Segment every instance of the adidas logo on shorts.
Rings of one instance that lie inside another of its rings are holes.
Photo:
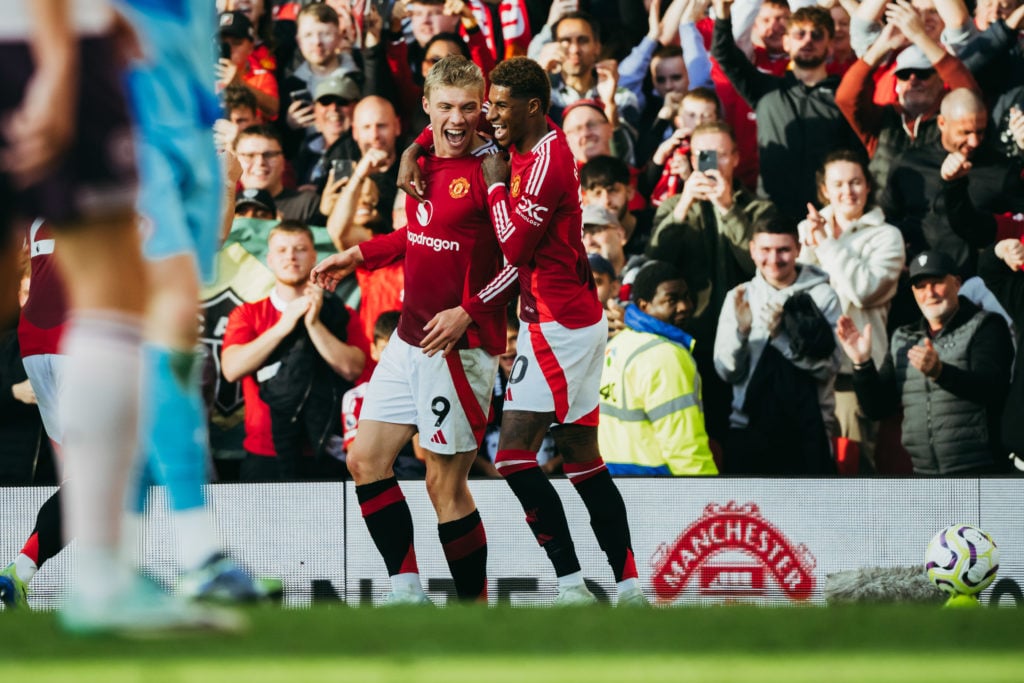
[[[447,442],[441,430],[439,428],[433,435],[430,439],[430,443],[442,445],[447,445]]]

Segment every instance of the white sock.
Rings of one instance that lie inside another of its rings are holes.
[[[16,573],[19,579],[27,584],[31,581],[38,569],[37,564],[28,556],[20,553],[15,559],[13,563]]]
[[[573,573],[558,577],[558,585],[559,591],[581,585],[585,585],[584,578],[581,570]]]
[[[128,573],[110,571],[111,564],[120,564],[119,547],[124,495],[138,446],[138,413],[141,328],[141,319],[111,311],[84,311],[73,316],[66,327],[62,352],[67,355],[64,384],[59,409],[64,431],[63,448],[67,479],[65,486],[64,522],[66,537],[76,539],[77,570],[73,574],[73,588],[85,598],[101,598],[122,588],[110,578]]]
[[[120,550],[120,556],[127,565],[136,568],[141,566],[142,552],[141,546],[143,521],[143,515],[130,512],[125,512],[122,520]]]
[[[621,595],[625,592],[630,590],[634,590],[641,587],[637,578],[629,578],[617,583],[618,594]]]
[[[205,506],[190,509],[170,512],[178,544],[180,565],[183,570],[190,571],[200,567],[215,554],[220,552],[220,545]]]
[[[392,590],[396,592],[409,592],[424,593],[421,583],[419,573],[402,573],[390,576]]]
[[[104,605],[116,605],[118,600],[123,599],[135,573],[129,565],[123,561],[118,553],[107,548],[96,546],[75,545],[71,590],[81,602]]]

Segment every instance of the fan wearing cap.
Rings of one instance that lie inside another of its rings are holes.
[[[901,5],[893,5],[891,22],[886,25],[879,37],[848,70],[836,92],[836,103],[867,150],[871,160],[869,167],[874,177],[884,183],[894,159],[908,148],[925,146],[936,142],[940,135],[936,121],[944,91],[960,88],[978,89],[978,85],[964,64],[929,35],[913,10]],[[875,102],[877,73],[905,43],[905,38],[913,42],[895,56],[894,79],[895,103],[882,105]]]
[[[249,59],[255,48],[255,34],[252,24],[245,13],[239,11],[223,12],[219,18],[219,37],[222,45],[230,50],[230,57],[221,56],[216,65],[217,88],[222,89],[230,85],[243,85],[255,95],[261,113],[269,120],[275,120],[278,114],[279,102],[277,81],[272,71],[265,68]]]
[[[241,218],[252,218],[266,220],[274,220],[278,218],[278,212],[272,196],[266,189],[251,188],[242,190],[237,196],[234,208],[234,216]]]
[[[299,186],[321,192],[327,183],[333,160],[355,159],[360,156],[359,148],[353,138],[352,130],[353,114],[361,95],[359,86],[352,77],[335,75],[320,81],[313,92],[314,101],[311,107],[313,122],[313,134],[308,136],[300,148],[295,166]]]
[[[871,419],[880,419],[903,410],[902,443],[911,456],[915,473],[929,475],[970,475],[998,472],[1006,461],[999,440],[1000,415],[1009,384],[1014,351],[1009,330],[1002,316],[982,310],[960,294],[961,286],[957,262],[946,253],[932,250],[921,253],[909,261],[909,279],[921,316],[918,321],[898,328],[891,337],[890,351],[880,370],[871,358],[871,324],[860,330],[847,315],[840,318],[836,330],[841,346],[854,365],[854,386],[862,412]]]

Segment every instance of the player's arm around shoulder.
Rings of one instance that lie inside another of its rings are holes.
[[[499,154],[486,157],[482,168],[488,185],[488,195],[495,232],[504,255],[511,264],[520,267],[528,264],[533,260],[536,247],[547,231],[557,211],[562,205],[565,193],[564,183],[558,180],[559,170],[555,169],[556,164],[541,163],[536,161],[522,172],[509,177],[511,171],[508,163]],[[506,179],[510,182],[508,188],[503,184]]]

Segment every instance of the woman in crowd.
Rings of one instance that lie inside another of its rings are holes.
[[[874,181],[860,155],[848,150],[839,150],[827,156],[817,175],[819,199],[824,207],[819,210],[809,203],[807,217],[799,225],[802,248],[799,261],[817,265],[829,274],[831,287],[838,293],[844,314],[851,317],[860,329],[870,322],[874,362],[879,368],[888,351],[887,316],[905,261],[904,241],[899,230],[886,222],[883,212],[873,199]],[[862,470],[874,462],[874,437],[877,425],[862,416],[852,384],[852,366],[846,358],[836,381],[836,414],[842,431],[837,455],[840,459],[855,447],[859,451]]]

